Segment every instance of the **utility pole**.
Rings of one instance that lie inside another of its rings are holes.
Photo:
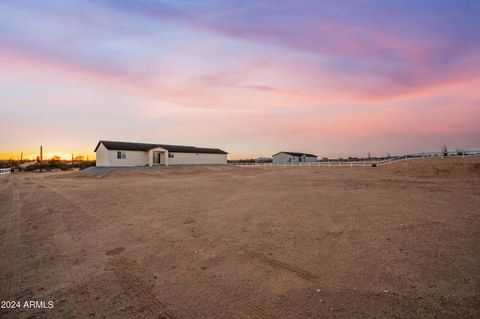
[[[20,161],[21,163],[23,160],[23,152],[21,152]]]
[[[71,156],[71,164],[73,167],[74,158],[72,153]]]
[[[42,171],[43,161],[43,148],[44,147],[40,146],[40,159],[39,157],[40,161],[40,171]]]

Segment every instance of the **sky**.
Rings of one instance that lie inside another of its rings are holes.
[[[42,1],[6,0],[0,2],[0,158],[33,157],[43,144],[45,156],[59,155],[68,158],[73,154],[94,157],[93,151],[99,139],[110,140],[203,146],[225,149],[231,159],[269,156],[279,151],[301,151],[325,157],[401,154],[425,151],[438,151],[443,144],[451,148],[480,149],[480,3],[476,0],[372,0],[206,1],[180,0],[168,1],[48,0]]]

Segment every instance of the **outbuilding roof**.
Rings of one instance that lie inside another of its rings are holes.
[[[155,148],[161,148],[165,149],[169,152],[184,153],[195,153],[218,154],[229,154],[221,149],[211,148],[202,148],[191,146],[170,145],[164,144],[137,143],[129,142],[107,141],[100,140],[97,145],[94,152],[96,152],[101,143],[109,150],[118,150],[141,151],[148,151]]]
[[[274,156],[279,154],[282,153],[289,154],[287,155],[301,157],[303,156],[308,157],[319,157],[316,155],[305,153],[291,152],[281,151],[283,152],[279,152],[273,155]]]

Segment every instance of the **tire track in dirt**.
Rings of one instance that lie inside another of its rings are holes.
[[[172,319],[176,318],[171,311],[167,309],[165,305],[156,297],[146,283],[133,273],[132,268],[132,263],[128,262],[126,258],[120,255],[114,257],[111,262],[111,265],[115,272],[116,276],[124,287],[126,287],[125,292],[128,294],[133,291],[133,297],[138,301],[135,305],[149,310],[149,312],[161,319]],[[110,226],[113,224],[102,217],[80,207],[73,198],[45,185],[40,186],[53,193],[67,202],[68,202],[71,208],[81,212],[86,215],[93,217],[105,226]],[[95,313],[92,300],[88,291],[88,286],[85,285],[85,289],[90,302],[93,313]],[[62,234],[66,232],[64,214],[62,214],[63,225],[65,230]],[[65,239],[61,239],[60,241],[65,241]],[[82,282],[80,278],[77,281]]]
[[[60,192],[53,188],[44,184],[37,184],[39,187],[47,190],[68,202],[71,206],[71,210],[72,208],[89,216],[93,217],[105,225],[112,225],[106,219],[100,216],[99,215],[86,210],[76,203],[76,200],[69,196],[61,192]]]
[[[275,318],[270,315],[266,313],[263,309],[250,302],[247,301],[246,304],[247,309],[251,310],[249,312],[252,316],[252,318],[263,319],[268,319]]]
[[[173,319],[177,317],[166,305],[157,298],[148,284],[144,282],[138,274],[141,271],[136,268],[135,264],[122,255],[115,255],[111,260],[111,266],[120,282],[124,286],[127,293],[130,292],[132,298],[135,298],[140,302],[136,305],[149,310],[150,313],[163,319]],[[223,300],[240,314],[246,315],[250,318],[263,319],[272,319],[277,317],[269,314],[260,307],[245,299],[245,296],[238,296],[227,290],[214,284],[206,278],[202,272],[197,272],[190,275],[195,278],[195,282],[197,286],[201,286],[206,288],[202,295],[205,299],[214,301]]]
[[[86,295],[87,299],[86,301],[87,305],[86,305],[89,310],[89,314],[88,315],[94,318],[102,318],[99,312],[92,299],[88,285],[88,279],[84,272],[81,271],[77,268],[80,268],[80,261],[76,258],[69,269],[75,283],[79,285],[81,291]],[[61,249],[68,251],[68,250],[72,251],[75,244],[73,240],[66,234],[66,228],[62,226],[62,231],[57,232],[54,236],[55,242],[57,246],[62,247]],[[74,303],[74,307],[77,313],[81,313],[86,309],[81,305],[85,303],[80,297],[82,293],[78,294],[74,294],[74,298],[78,301]]]
[[[5,238],[2,247],[2,256],[6,261],[1,263],[6,265],[2,270],[2,275],[0,289],[0,294],[1,300],[11,300],[14,296],[14,291],[13,286],[16,270],[17,268],[18,256],[21,244],[21,235],[20,230],[22,205],[20,193],[15,182],[9,180],[11,195],[12,193],[11,202],[11,208],[10,212],[6,214],[5,218],[7,223]]]
[[[94,302],[89,289],[87,276],[84,271],[80,270],[81,266],[78,258],[77,258],[71,263],[70,272],[75,282],[79,285],[80,289],[83,293],[74,296],[78,301],[74,303],[74,307],[77,313],[82,313],[86,308],[81,306],[85,303],[79,296],[85,294],[87,298],[86,303],[89,310],[88,316],[95,318],[104,318],[103,314],[99,311]],[[82,210],[75,205],[61,210],[52,210],[59,218],[55,219],[61,222],[55,226],[58,226],[57,230],[54,234],[53,238],[55,242],[55,246],[65,251],[74,251],[78,244],[69,233],[67,225],[68,221],[67,222],[65,211]],[[35,187],[49,191],[57,195],[62,196],[59,194],[51,190],[50,188],[38,183],[34,182]]]
[[[127,289],[124,290],[139,302],[134,305],[147,309],[152,314],[161,319],[175,319],[176,317],[171,310],[169,310],[165,304],[158,299],[152,291],[151,287],[147,284],[137,275],[135,273],[134,265],[121,255],[117,255],[112,258],[110,262],[116,276],[122,285]]]
[[[268,264],[275,268],[281,269],[291,273],[299,277],[309,281],[316,281],[321,278],[319,276],[298,267],[294,265],[289,264],[267,256],[266,255],[249,250],[246,250],[247,254],[256,258],[263,262]]]
[[[158,318],[173,319],[177,317],[170,308],[157,298],[152,289],[140,276],[141,270],[137,268],[134,262],[121,254],[113,256],[110,264],[121,284],[126,288],[125,291],[139,301],[135,305],[149,310],[151,314],[160,316]],[[265,312],[262,308],[247,300],[245,300],[245,296],[239,296],[226,289],[211,282],[202,271],[197,271],[186,275],[198,287],[203,287],[201,297],[214,302],[220,300],[224,301],[239,313],[248,316],[247,318],[266,319],[272,319],[277,317]],[[195,298],[199,296],[191,296]]]
[[[119,255],[113,258],[112,266],[117,276],[127,289],[126,292],[130,291],[134,291],[142,307],[149,309],[149,313],[156,314],[155,309],[151,310],[151,305],[155,305],[162,310],[160,313],[160,318],[171,319],[176,318],[172,312],[157,298],[145,282],[143,282],[133,269],[134,265],[123,256]],[[202,283],[214,292],[209,294],[213,296],[212,300],[219,300],[217,298],[228,299],[231,306],[241,313],[246,314],[251,318],[264,319],[269,319],[278,317],[269,314],[256,305],[248,301],[242,296],[238,296],[217,285],[213,285],[205,276],[202,272],[196,272],[194,280]],[[76,199],[44,184],[40,186],[50,191],[63,199],[70,204],[72,208],[93,217],[106,226],[110,227],[117,224],[121,225],[121,218],[119,215],[116,222],[109,221],[95,213],[85,209],[76,203]],[[150,224],[141,215],[136,217],[145,220],[145,228]],[[128,232],[123,236],[129,236]],[[142,297],[149,301],[145,302]]]

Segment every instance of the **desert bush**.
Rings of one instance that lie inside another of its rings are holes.
[[[239,160],[228,160],[227,163],[255,163],[255,159],[241,159]]]
[[[52,159],[42,164],[38,163],[33,164],[28,166],[23,170],[28,171],[32,171],[41,170],[50,171],[54,169],[58,169],[66,171],[72,169],[78,169],[82,170],[91,166],[95,166],[95,161],[80,161],[76,162],[66,161],[60,161]]]
[[[11,160],[3,160],[5,161],[0,161],[0,168],[7,168],[11,167],[16,168],[20,163],[19,161]]]

